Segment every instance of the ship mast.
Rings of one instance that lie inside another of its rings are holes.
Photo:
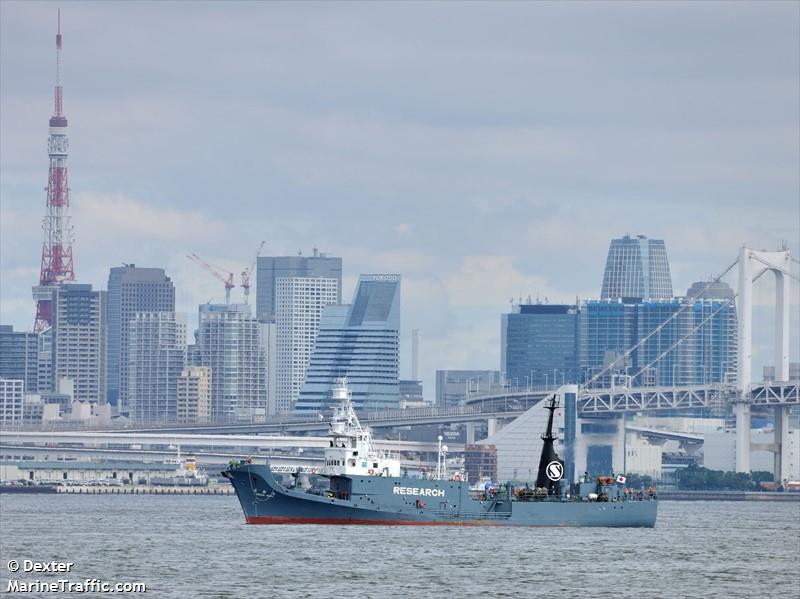
[[[536,483],[536,488],[543,488],[547,489],[548,495],[558,495],[559,491],[560,481],[564,473],[564,462],[559,457],[555,450],[554,445],[556,437],[553,433],[553,427],[554,413],[558,406],[557,399],[553,396],[545,407],[549,412],[546,432],[542,436],[543,444],[538,471]]]

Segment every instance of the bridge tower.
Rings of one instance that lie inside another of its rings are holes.
[[[749,399],[752,375],[752,336],[753,282],[763,269],[769,271],[776,277],[774,362],[776,382],[784,382],[789,380],[789,322],[790,288],[787,274],[790,270],[790,253],[786,248],[776,251],[757,251],[742,245],[739,252],[738,311],[738,347],[737,386],[740,401],[734,404],[736,420],[736,472],[750,472],[750,410]],[[787,406],[776,407],[775,422],[775,479],[781,481],[783,444],[788,421]]]

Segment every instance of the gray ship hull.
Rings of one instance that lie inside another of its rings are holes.
[[[319,524],[505,526],[654,527],[656,519],[658,500],[637,500],[618,495],[609,501],[590,501],[586,499],[544,499],[524,501],[514,497],[510,486],[502,487],[494,496],[481,500],[470,496],[468,485],[462,481],[417,479],[404,477],[354,476],[330,476],[330,490],[320,495],[284,486],[274,476],[267,465],[244,464],[223,473],[234,486],[247,522],[251,524],[285,524],[294,523]]]

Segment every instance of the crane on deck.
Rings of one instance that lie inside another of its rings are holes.
[[[224,269],[212,265],[194,253],[187,255],[187,258],[198,264],[216,278],[223,282],[225,289],[225,301],[226,305],[230,303],[230,295],[231,289],[235,286],[233,273]]]
[[[244,303],[248,305],[250,289],[250,278],[255,267],[259,256],[265,244],[265,240],[262,240],[257,250],[255,257],[249,267],[241,272],[241,286],[244,290]]]

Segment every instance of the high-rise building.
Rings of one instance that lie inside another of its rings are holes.
[[[588,301],[582,306],[580,318],[580,359],[581,375],[585,381],[612,365],[592,386],[608,386],[613,375],[633,376],[631,383],[640,386],[662,386],[707,384],[734,380],[737,356],[737,323],[735,306],[730,300],[733,291],[726,285],[717,286],[714,291],[699,292],[706,284],[696,288],[694,296],[663,301],[627,302]],[[628,350],[638,345],[637,349],[625,356]]]
[[[660,330],[645,341],[635,352],[635,365],[638,371],[643,371],[638,384],[664,386],[673,385],[708,384],[727,381],[734,382],[737,369],[737,317],[733,297],[733,290],[725,283],[710,284],[701,282],[693,284],[686,298],[680,298],[667,302],[646,302],[638,306],[638,339],[642,340],[663,324]]]
[[[0,424],[7,425],[17,425],[22,424],[23,418],[24,388],[24,381],[20,379],[8,379],[0,377]]]
[[[360,275],[352,305],[327,305],[322,315],[316,340],[305,375],[305,381],[300,390],[295,409],[300,412],[323,411],[333,404],[331,388],[337,378],[346,377],[356,409],[374,410],[397,407],[400,398],[399,383],[400,276],[395,274]]]
[[[277,414],[277,362],[278,358],[277,341],[277,324],[274,322],[267,322],[259,321],[262,340],[262,344],[266,352],[267,368],[267,415],[273,415]]]
[[[204,304],[199,306],[199,322],[194,350],[194,365],[211,368],[212,408],[212,420],[216,422],[262,422],[266,419],[268,400],[268,391],[267,349],[265,345],[264,324],[259,322],[251,313],[249,304]]]
[[[38,371],[39,335],[31,332],[14,331],[11,325],[0,325],[0,378],[7,379],[16,379],[23,380],[25,384],[25,393],[36,393],[38,389]]]
[[[37,393],[46,393],[56,391],[58,387],[58,381],[53,379],[53,340],[54,336],[52,326],[38,334],[37,382]]]
[[[108,284],[108,397],[111,404],[117,406],[120,412],[124,413],[128,411],[126,399],[128,377],[127,372],[128,324],[135,314],[142,312],[173,312],[175,308],[175,292],[173,283],[162,268],[141,268],[131,264],[110,269]]]
[[[501,328],[501,367],[509,384],[514,387],[541,386],[554,386],[576,382],[578,375],[578,307],[573,305],[541,304],[523,304],[515,306],[513,313],[502,315]]]
[[[643,386],[657,386],[686,384],[694,381],[692,374],[695,358],[692,345],[694,341],[689,339],[678,344],[680,340],[690,334],[695,324],[693,316],[688,310],[676,315],[684,304],[679,298],[666,301],[643,302],[636,305],[636,344],[642,342],[638,349],[632,354],[631,366],[626,373],[633,375],[641,371],[636,383]],[[647,336],[658,329],[654,335]]]
[[[212,375],[210,367],[190,366],[183,370],[178,380],[177,393],[177,422],[183,424],[204,424],[211,422],[212,396]]]
[[[619,301],[605,301],[589,300],[582,305],[580,314],[579,353],[580,381],[587,381],[613,364],[611,368],[593,383],[592,387],[609,387],[613,375],[626,373],[633,365],[632,356],[623,357],[637,342],[637,304],[629,303],[625,304]]]
[[[257,257],[256,303],[258,319],[265,322],[274,322],[276,318],[277,301],[276,290],[276,282],[278,278],[320,278],[335,279],[337,283],[337,294],[335,303],[341,304],[342,261],[341,257],[332,257],[320,252],[315,248],[311,256],[301,256]]]
[[[177,421],[177,396],[178,380],[185,366],[186,358],[186,321],[184,315],[171,312],[141,312],[136,314],[128,321],[127,349],[126,354],[128,362],[126,370],[128,379],[127,390],[127,403],[129,416],[136,422],[171,423]]]
[[[63,284],[53,288],[52,301],[52,377],[54,382],[64,378],[73,379],[75,399],[95,403],[105,403],[107,398],[106,377],[106,291],[93,291],[91,284]]]
[[[602,300],[630,299],[635,298],[647,300],[671,299],[673,295],[672,282],[665,244],[663,240],[649,239],[641,234],[635,238],[626,235],[620,239],[613,239],[610,245],[606,263],[601,295]]]
[[[277,413],[284,413],[292,411],[304,381],[306,369],[315,344],[322,314],[325,307],[337,303],[340,293],[338,280],[333,278],[288,277],[275,280],[276,294],[277,358],[276,407]]]
[[[501,384],[501,373],[497,370],[436,370],[436,389],[435,402],[437,407],[455,407],[462,406],[465,399],[470,396],[489,392],[493,389],[497,389]]]

